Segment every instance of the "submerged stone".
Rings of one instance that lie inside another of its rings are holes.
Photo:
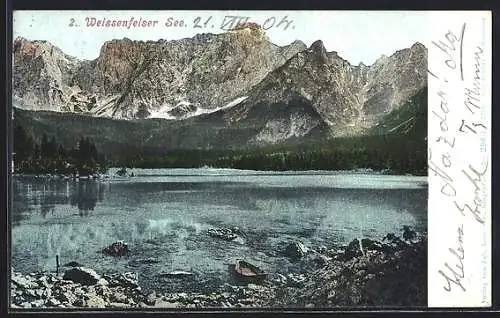
[[[82,284],[83,285],[92,285],[96,284],[102,280],[101,276],[97,274],[94,270],[88,268],[82,267],[75,267],[65,272],[63,279]]]

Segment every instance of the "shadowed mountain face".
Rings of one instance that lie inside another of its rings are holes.
[[[427,86],[427,49],[418,42],[409,48],[398,51],[389,57],[383,56],[371,66],[353,66],[333,52],[327,52],[321,41],[317,41],[308,48],[299,40],[283,48],[272,44],[261,30],[244,28],[222,34],[202,34],[191,38],[174,41],[143,42],[126,39],[105,42],[96,61],[82,61],[64,54],[61,50],[47,42],[16,38],[13,50],[13,101],[16,108],[16,118],[36,136],[44,132],[72,142],[83,134],[90,137],[95,134],[98,146],[132,144],[137,147],[163,147],[167,149],[213,149],[301,143],[327,139],[333,137],[385,133],[409,120],[405,114],[412,114],[411,124],[423,119],[410,110],[397,112]],[[426,98],[416,100],[427,105]],[[398,114],[390,121],[391,114]]]

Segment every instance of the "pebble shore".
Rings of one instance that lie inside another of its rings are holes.
[[[110,275],[97,273],[92,269],[80,266],[66,267],[60,274],[39,272],[24,274],[11,270],[11,308],[31,309],[36,308],[213,308],[325,308],[355,306],[425,306],[427,301],[426,292],[427,269],[427,237],[420,235],[411,239],[402,239],[390,234],[382,242],[367,239],[355,240],[340,250],[327,250],[321,253],[308,250],[300,245],[298,251],[305,255],[293,255],[298,258],[309,258],[317,263],[316,269],[299,274],[284,274],[274,273],[267,280],[260,284],[250,284],[233,285],[226,283],[215,288],[212,292],[204,293],[186,292],[161,294],[154,291],[142,290],[136,273],[129,272]]]

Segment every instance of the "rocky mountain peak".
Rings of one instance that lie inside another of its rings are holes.
[[[261,28],[249,25],[233,31],[220,34],[200,34],[191,38],[169,41],[134,41],[127,38],[107,41],[101,48],[99,57],[93,61],[81,61],[67,56],[57,49],[58,55],[52,59],[46,54],[42,61],[37,62],[35,53],[40,45],[37,41],[16,40],[14,54],[14,65],[15,69],[14,92],[21,106],[33,109],[49,109],[57,111],[83,112],[92,115],[126,119],[154,117],[161,117],[173,119],[182,118],[213,111],[244,97],[251,87],[258,83],[270,72],[283,64],[291,57],[304,48],[302,42],[296,42],[282,48],[271,43]],[[48,81],[39,92],[27,88],[40,81],[36,78],[40,72],[50,74]],[[51,45],[47,42],[43,48],[43,52],[50,51]],[[47,87],[57,82],[53,90]]]
[[[134,41],[128,38],[125,38],[121,39],[115,39],[107,41],[103,44],[100,51],[100,55],[112,54],[118,52],[124,52],[130,50],[130,49],[138,46],[141,42],[139,41]]]
[[[293,46],[302,47],[300,48],[306,49],[307,47],[305,43],[303,41],[299,40],[297,40],[293,41],[290,45]]]
[[[325,47],[322,41],[321,40],[317,40],[310,46],[309,51],[313,54],[314,58],[315,61],[320,64],[329,64],[330,60]]]
[[[253,26],[240,26],[240,28],[222,34],[201,34],[180,40],[136,41],[127,38],[108,41],[102,46],[99,57],[92,61],[81,61],[67,56],[49,43],[16,39],[14,46],[14,96],[21,106],[37,110],[41,109],[79,113],[118,119],[162,118],[180,120],[195,116],[202,122],[207,118],[224,126],[241,125],[259,131],[252,142],[279,140],[305,135],[315,131],[327,131],[334,136],[356,134],[372,126],[426,85],[427,49],[419,43],[388,56],[382,56],[372,65],[353,66],[335,52],[328,52],[320,39],[308,47],[299,39],[284,47],[274,45],[260,28]]]
[[[309,49],[315,52],[322,53],[326,53],[326,49],[324,45],[322,40],[316,40],[316,41],[312,43]]]
[[[30,58],[36,58],[42,56],[48,59],[51,55],[56,58],[63,58],[71,62],[77,59],[63,53],[58,47],[51,44],[50,42],[41,40],[30,41],[25,38],[21,37],[17,37],[13,43],[13,57]]]
[[[239,24],[230,31],[230,32],[235,33],[248,35],[255,36],[263,36],[265,35],[265,31],[262,27],[262,26],[256,23],[252,22],[248,22],[240,24]]]
[[[374,65],[381,65],[385,63],[387,63],[387,62],[389,58],[387,55],[383,54],[374,62]]]
[[[426,53],[427,49],[423,44],[419,42],[415,42],[411,47],[410,49],[414,51],[425,51]]]

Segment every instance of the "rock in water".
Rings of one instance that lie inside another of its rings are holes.
[[[417,238],[417,233],[412,229],[408,226],[403,226],[403,239],[407,241],[411,241]]]
[[[138,274],[133,272],[126,272],[118,275],[108,276],[105,277],[109,280],[109,286],[112,287],[120,286],[124,287],[133,288],[137,288],[138,286]]]
[[[360,248],[360,242],[358,239],[354,239],[354,240],[350,242],[348,246],[345,248],[344,253],[344,259],[347,260],[363,255],[363,254]]]
[[[122,256],[127,255],[130,251],[128,247],[128,244],[123,242],[124,241],[118,241],[116,242],[115,242],[103,249],[103,253],[104,253],[111,256]]]
[[[326,246],[322,245],[318,247],[318,253],[322,254],[326,254],[328,250]]]
[[[298,259],[304,257],[308,251],[308,250],[302,243],[298,242],[295,242],[288,245],[285,250],[285,254],[289,257],[293,259]]]
[[[102,279],[101,276],[97,274],[94,270],[88,268],[82,267],[76,267],[66,271],[63,277],[64,280],[68,280],[85,285],[94,285],[103,280]]]
[[[371,251],[380,251],[384,250],[384,246],[379,242],[366,238],[365,238],[361,240],[361,244],[364,250],[366,251],[370,250]]]
[[[208,234],[213,237],[219,238],[228,241],[232,241],[239,237],[238,236],[238,235],[234,233],[232,229],[226,228],[212,228],[208,230]]]
[[[172,272],[160,274],[162,276],[176,278],[180,278],[189,277],[193,275],[193,273],[185,271],[172,271]]]
[[[63,265],[63,267],[82,267],[83,265],[75,261],[70,261],[72,262],[69,262]]]

